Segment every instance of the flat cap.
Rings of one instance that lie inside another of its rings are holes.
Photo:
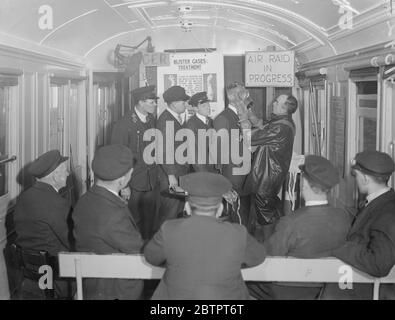
[[[360,171],[366,174],[375,176],[388,177],[395,171],[395,164],[392,158],[387,154],[382,152],[376,151],[364,151],[357,154],[352,162],[352,168]]]
[[[92,169],[96,176],[100,179],[106,181],[110,181],[115,180],[121,177],[127,173],[133,166],[134,161],[134,157],[132,151],[126,146],[117,144],[113,144],[102,147],[97,151],[92,162]]]
[[[153,85],[150,86],[142,87],[132,90],[132,92],[133,102],[136,103],[139,101],[149,99],[158,99],[157,95],[155,93],[155,88],[157,88]]]
[[[187,95],[184,88],[180,86],[172,86],[163,93],[163,98],[166,103],[170,103],[176,101],[186,101],[190,99],[190,96]]]
[[[180,187],[187,192],[188,200],[193,203],[204,206],[210,206],[215,205],[221,202],[223,195],[232,189],[232,185],[230,181],[222,175],[208,172],[197,172],[186,175],[180,177]]]
[[[46,176],[52,172],[62,163],[68,159],[68,157],[64,157],[60,154],[59,150],[52,150],[45,153],[40,156],[29,166],[28,171],[31,175],[37,178],[42,178]]]
[[[207,92],[199,92],[195,94],[194,94],[189,101],[189,104],[196,107],[197,106],[200,104],[210,101],[207,96]]]
[[[314,155],[307,155],[305,158],[305,164],[298,166],[306,178],[317,184],[321,186],[325,189],[329,189],[333,187],[339,183],[339,175],[338,170],[334,167],[330,161],[323,157]]]

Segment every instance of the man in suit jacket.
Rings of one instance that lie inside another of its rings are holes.
[[[177,159],[176,154],[177,149],[184,141],[176,141],[175,138],[177,131],[185,128],[185,111],[190,97],[185,93],[185,89],[179,86],[172,86],[164,92],[163,96],[164,100],[167,104],[167,108],[162,113],[158,119],[157,124],[157,129],[161,132],[163,139],[163,163],[159,166],[160,204],[158,218],[155,230],[157,231],[162,223],[166,220],[171,219],[175,219],[182,212],[184,204],[183,199],[171,193],[171,191],[177,191],[179,187],[178,179],[189,172],[189,167],[187,163],[180,165],[180,159]],[[174,144],[174,149],[168,148],[168,144]]]
[[[148,165],[143,159],[144,150],[151,141],[143,141],[144,132],[155,127],[155,117],[157,105],[157,97],[155,93],[155,86],[148,86],[135,89],[132,92],[133,100],[135,104],[134,109],[126,114],[123,118],[116,123],[112,133],[111,144],[121,144],[129,147],[135,156],[136,162],[127,190],[120,191],[123,193],[129,193],[129,208],[141,232],[144,239],[148,239],[152,237],[153,233],[153,222],[155,218],[157,203],[158,192],[157,187],[157,166],[153,164]]]
[[[215,163],[210,154],[210,129],[213,129],[213,120],[209,117],[211,112],[209,100],[206,92],[199,92],[191,97],[189,104],[194,108],[195,114],[187,121],[186,128],[191,130],[194,134],[195,140],[195,156],[191,164],[191,172],[215,172],[214,163]],[[206,133],[206,138],[199,140],[199,129],[202,133]]]
[[[52,150],[37,158],[29,167],[28,172],[37,179],[35,184],[30,188],[21,194],[17,202],[14,215],[14,220],[17,236],[16,243],[24,249],[41,250],[46,251],[55,259],[60,251],[69,251],[70,247],[68,237],[69,232],[68,228],[67,219],[72,207],[67,200],[60,196],[59,190],[66,186],[66,181],[69,174],[68,169],[68,158],[61,156],[58,150]],[[69,293],[67,291],[67,284],[63,281],[55,281],[55,292],[58,297],[67,297]],[[38,287],[36,282],[33,287],[32,291],[37,292]]]
[[[222,155],[227,154],[221,150],[221,142],[218,140],[217,147],[217,168],[220,170],[221,174],[231,181],[233,189],[237,192],[240,198],[240,219],[232,210],[231,215],[232,221],[239,222],[241,218],[241,223],[246,226],[249,231],[251,231],[250,211],[251,193],[251,189],[247,181],[248,172],[244,174],[237,174],[234,170],[243,166],[243,161],[239,164],[234,163],[230,158],[227,164],[222,162]],[[245,148],[243,144],[243,136],[240,130],[239,119],[235,102],[238,101],[240,95],[250,95],[244,86],[238,83],[232,83],[226,87],[226,93],[230,104],[214,119],[214,127],[217,132],[222,129],[226,130],[229,134],[229,138],[231,138],[231,132],[237,132],[239,152],[240,154]],[[229,139],[227,147],[230,155],[232,141]]]
[[[352,173],[355,177],[360,194],[366,194],[366,200],[364,205],[359,211],[348,234],[345,244],[332,251],[332,255],[352,266],[375,277],[385,277],[395,265],[395,191],[387,186],[388,182],[395,169],[395,163],[388,154],[376,151],[365,151],[357,154],[353,162]],[[324,299],[372,299],[372,285],[353,283],[353,289],[341,290],[338,285],[328,284],[323,296]],[[395,290],[394,285],[382,285],[380,291],[381,297],[386,296],[395,299]]]
[[[92,163],[92,169],[97,179],[96,184],[85,194],[79,199],[73,214],[76,249],[80,252],[92,252],[96,254],[107,254],[118,253],[135,254],[140,252],[143,242],[137,227],[127,206],[118,194],[120,190],[126,187],[132,174],[133,155],[130,149],[122,145],[107,145],[97,151]],[[84,279],[84,294],[87,299],[140,299],[143,288],[143,282],[139,280],[107,279]]]
[[[274,256],[290,256],[300,258],[315,258],[327,256],[331,250],[338,247],[344,243],[351,224],[350,216],[343,210],[329,205],[327,194],[339,181],[339,173],[328,160],[320,156],[308,155],[305,159],[304,165],[300,166],[302,174],[302,196],[305,201],[305,207],[296,210],[293,214],[280,218],[272,235],[264,244],[268,254]],[[251,294],[260,299],[284,299],[288,300],[301,299],[315,299],[322,289],[323,284],[310,284],[270,283],[262,283],[250,286]]]
[[[258,265],[265,260],[265,247],[250,236],[244,226],[218,220],[223,208],[222,202],[222,196],[231,190],[231,183],[224,177],[218,174],[206,172],[198,172],[181,177],[181,186],[188,194],[186,208],[189,218],[166,221],[144,250],[145,257],[150,264],[167,267],[165,273],[152,298],[169,300],[184,299],[199,300],[197,299],[212,300],[224,299],[229,300],[241,300],[250,298],[241,274],[241,267],[246,266],[250,267]]]

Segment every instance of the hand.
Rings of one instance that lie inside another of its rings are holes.
[[[120,191],[121,198],[125,201],[128,201],[129,200],[131,195],[131,191],[129,187],[127,187],[125,188]]]
[[[168,177],[169,183],[169,189],[176,189],[174,188],[178,187],[178,182],[177,178],[173,175],[169,175]]]
[[[223,195],[223,197],[227,202],[231,204],[235,202],[237,200],[238,196],[237,192],[233,190],[230,190],[230,191]]]

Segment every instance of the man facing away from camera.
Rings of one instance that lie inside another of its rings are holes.
[[[241,300],[249,298],[249,294],[241,274],[241,266],[252,267],[258,265],[265,260],[265,247],[250,236],[244,226],[223,221],[218,219],[223,209],[222,196],[231,190],[232,185],[226,178],[218,174],[206,172],[197,172],[181,177],[180,185],[188,194],[185,209],[190,217],[182,219],[170,220],[165,222],[144,249],[144,254],[147,261],[154,265],[167,267],[165,273],[158,287],[154,293],[153,299],[175,300],[179,299],[194,300],[202,299],[209,300],[223,299],[228,300]]]
[[[263,243],[269,256],[288,256],[300,258],[317,258],[330,255],[331,250],[344,244],[346,236],[351,224],[351,217],[344,209],[335,208],[328,204],[328,192],[339,183],[339,174],[331,162],[321,156],[309,155],[305,157],[305,163],[300,168],[302,175],[302,196],[305,201],[305,207],[298,209],[292,214],[280,218],[271,237]],[[258,299],[284,299],[288,300],[303,299],[314,299],[318,297],[324,284],[266,283],[249,285],[251,294]]]

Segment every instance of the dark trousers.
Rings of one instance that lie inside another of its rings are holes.
[[[140,191],[132,190],[128,205],[134,219],[139,229],[143,239],[149,239],[153,236],[154,232],[154,227],[156,212],[159,202],[159,195],[157,187],[156,189],[149,191]]]
[[[245,195],[240,197],[240,203],[228,204],[230,203],[225,202],[225,212],[229,217],[229,221],[235,223],[239,223],[245,226],[248,231],[252,234],[253,228],[253,222],[251,218],[250,212],[251,204],[251,195]]]
[[[181,216],[184,208],[185,202],[185,198],[181,196],[172,194],[167,190],[161,190],[159,198],[159,207],[157,211],[157,215],[155,223],[155,232],[159,230],[162,224],[167,220],[175,219]]]
[[[300,286],[302,285],[293,286],[282,284],[267,282],[248,282],[247,285],[251,296],[258,300],[311,300],[318,299],[323,286],[321,285],[306,287]]]

